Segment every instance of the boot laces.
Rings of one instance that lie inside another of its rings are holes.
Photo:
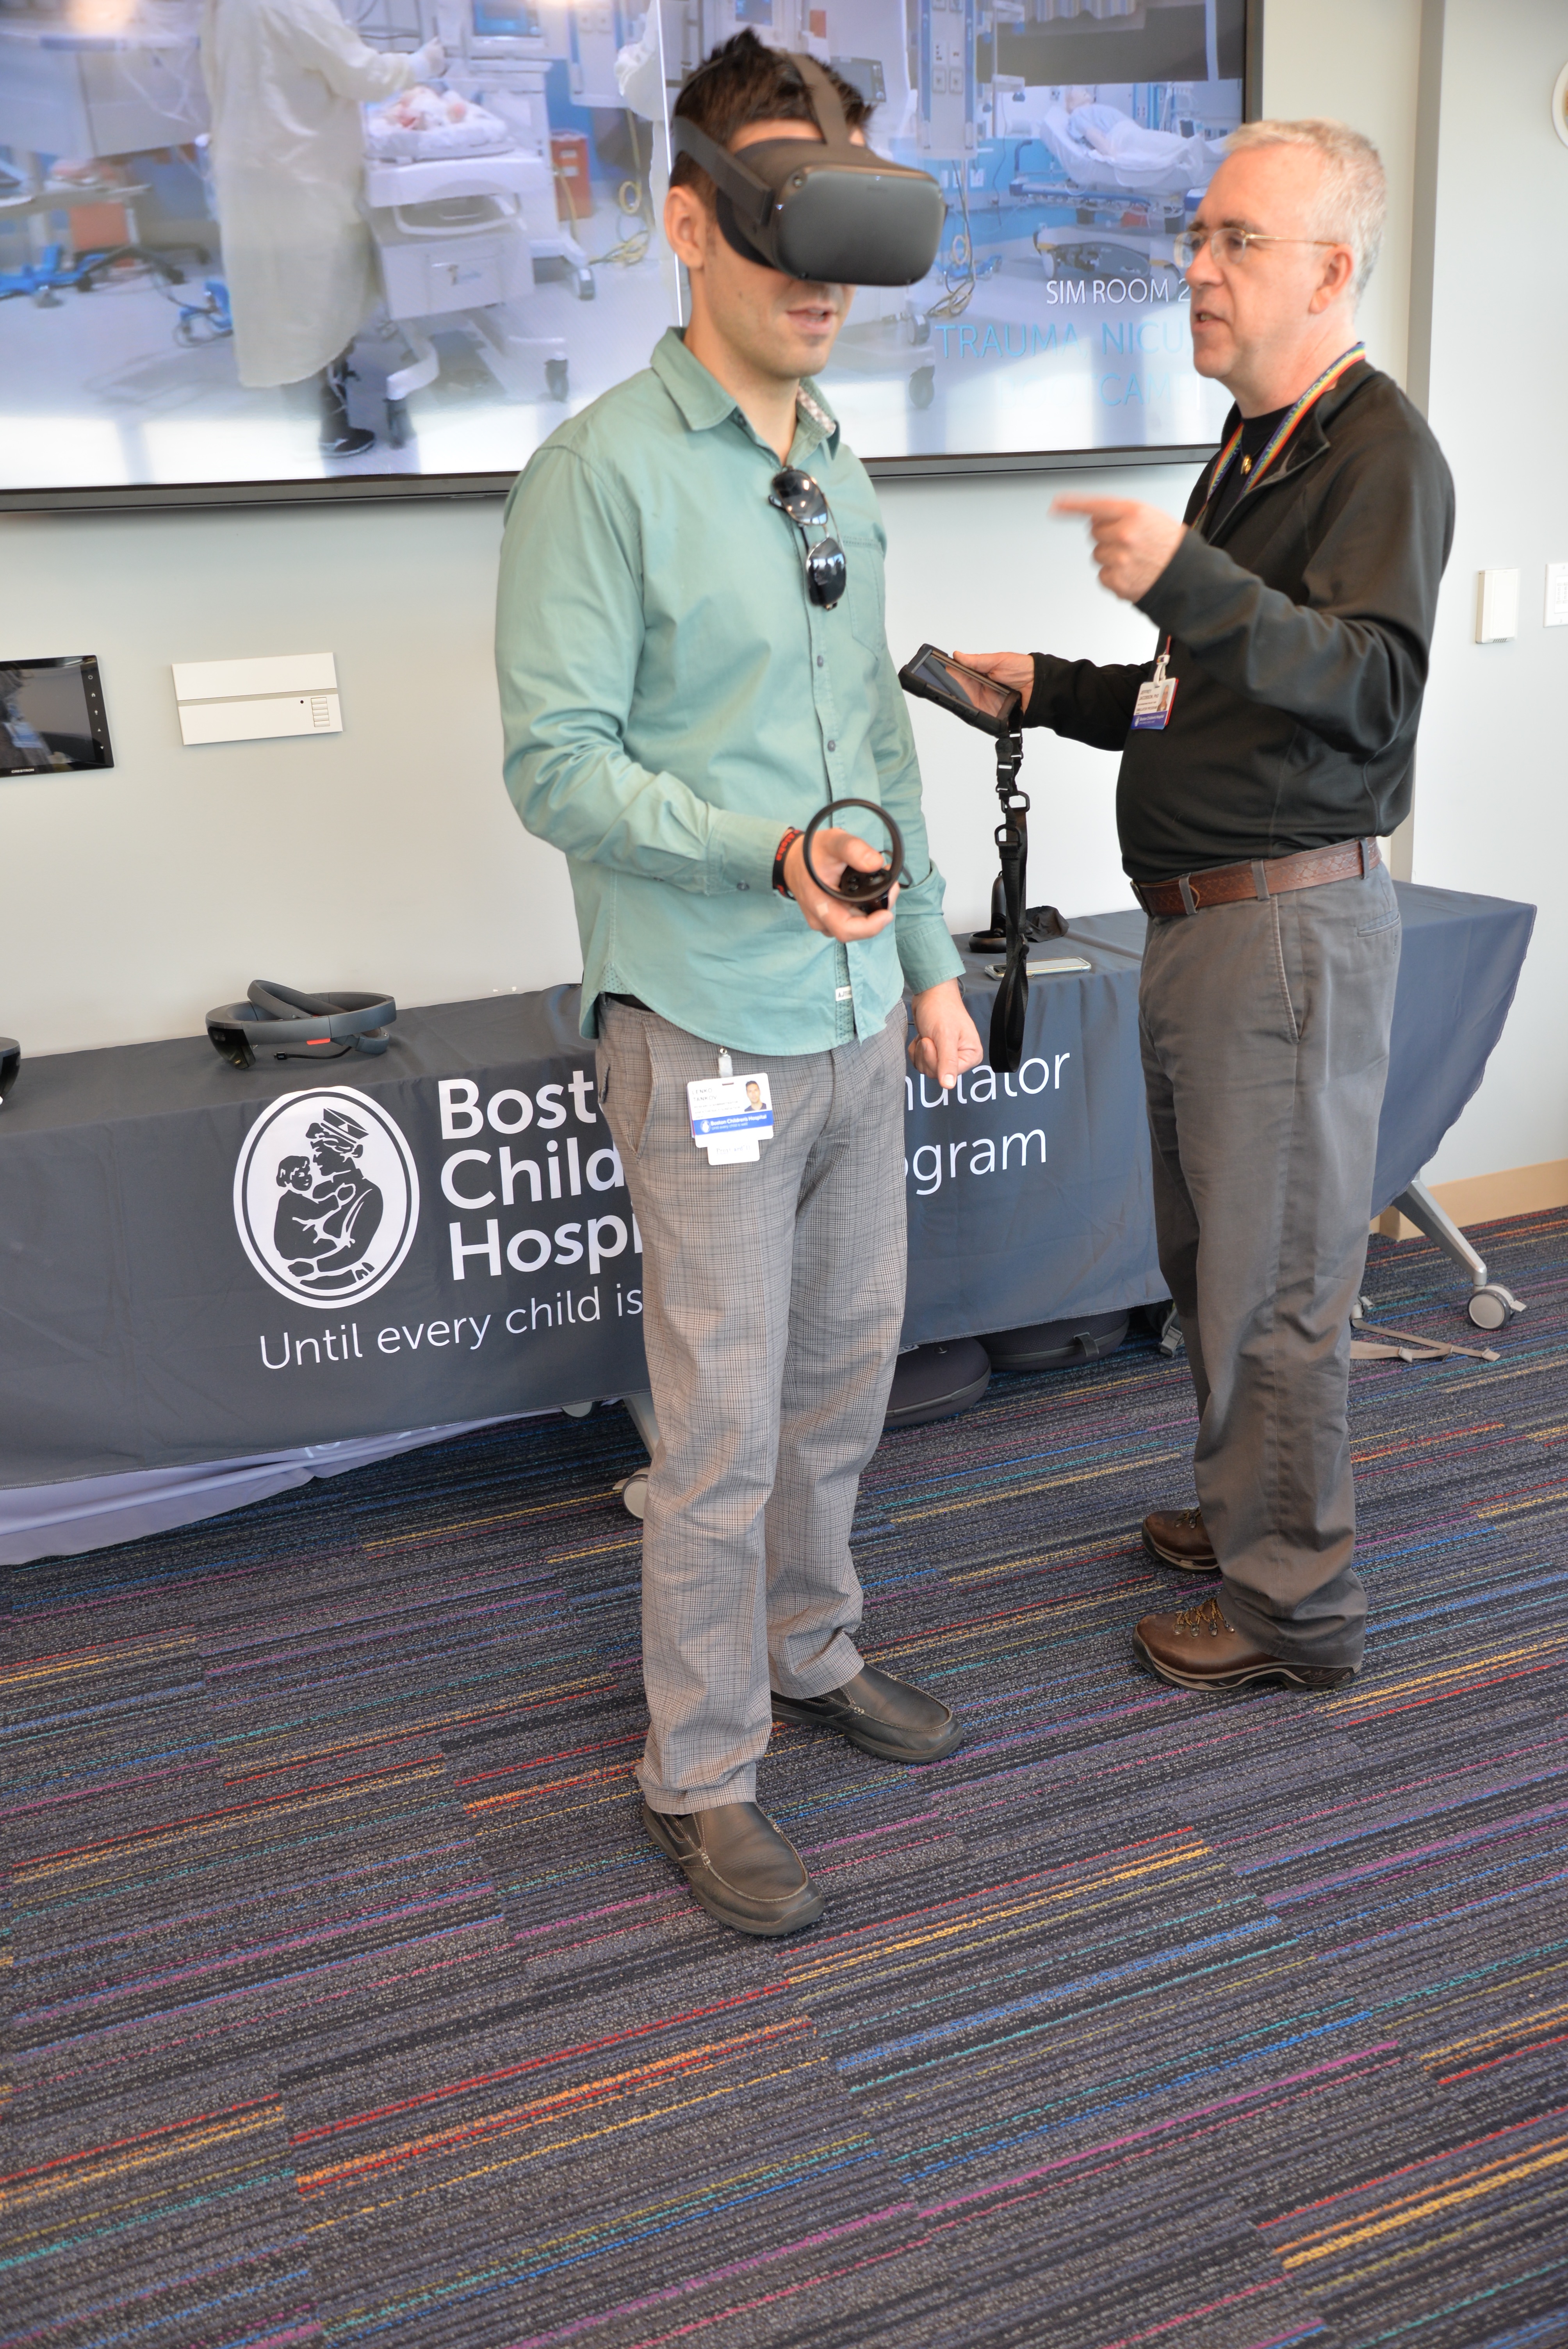
[[[1181,1611],[1176,1618],[1178,1632],[1195,1637],[1204,1636],[1218,1637],[1230,1633],[1233,1628],[1224,1618],[1218,1595],[1211,1593],[1199,1606]]]

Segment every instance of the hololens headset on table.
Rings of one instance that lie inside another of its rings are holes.
[[[717,216],[723,237],[742,257],[815,284],[909,285],[926,274],[934,261],[944,222],[945,202],[936,180],[923,171],[892,161],[851,140],[839,94],[820,65],[808,56],[790,54],[823,140],[821,146],[794,139],[759,140],[733,155],[678,112],[672,120],[674,151],[688,155],[712,180],[717,191]]]
[[[988,1052],[990,1063],[1000,1074],[1016,1071],[1021,1064],[1028,991],[1027,952],[1029,944],[1065,934],[1066,926],[1054,906],[1026,908],[1027,817],[1030,802],[1016,782],[1022,761],[1022,697],[926,643],[897,674],[906,693],[930,701],[996,739],[996,791],[1003,816],[995,834],[1002,868],[993,888],[991,929],[971,936],[971,951],[992,951],[1005,947],[1006,957],[993,1008]]]
[[[385,994],[335,990],[329,994],[308,994],[274,982],[252,981],[246,1001],[216,1008],[206,1015],[207,1033],[217,1052],[237,1068],[251,1069],[259,1054],[278,1059],[335,1059],[351,1050],[372,1056],[386,1052],[390,1040],[387,1030],[397,1016],[396,1001]]]

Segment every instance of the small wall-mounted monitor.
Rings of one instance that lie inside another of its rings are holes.
[[[97,658],[89,655],[0,661],[0,776],[30,776],[112,767],[113,757],[106,721]]]

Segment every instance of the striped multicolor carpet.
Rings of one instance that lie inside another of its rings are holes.
[[[975,1414],[885,1441],[865,1481],[859,1539],[871,1652],[962,1704],[973,1742],[944,1766],[903,1775],[803,1732],[777,1733],[763,1790],[832,1894],[826,1923],[786,1945],[746,1943],[710,1925],[635,1829],[637,1533],[608,1490],[639,1454],[622,1412],[487,1433],[173,1536],[11,1576],[12,2130],[0,2341],[29,2349],[501,2349],[1025,2344],[1064,2349],[1280,2349],[1294,2342],[1505,2349],[1568,2342],[1568,1786],[1563,1749],[1568,1217],[1494,1226],[1486,1249],[1530,1310],[1501,1337],[1502,1362],[1358,1368],[1353,1402],[1375,1634],[1364,1676],[1334,1697],[1207,1700],[1163,1689],[1130,1667],[1129,1625],[1172,1590],[1133,1546],[1141,1510],[1187,1495],[1188,1382],[1144,1340],[1082,1371],[999,1381]],[[1460,1289],[1429,1247],[1374,1242],[1369,1289],[1387,1319],[1465,1338]]]

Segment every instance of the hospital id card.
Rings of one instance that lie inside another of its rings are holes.
[[[1167,726],[1179,680],[1166,675],[1167,657],[1161,654],[1156,662],[1153,676],[1138,689],[1131,726],[1133,730],[1161,730]]]
[[[764,1072],[690,1081],[687,1089],[692,1132],[696,1146],[707,1152],[710,1165],[758,1162],[762,1141],[773,1139],[774,1128],[769,1078]]]

